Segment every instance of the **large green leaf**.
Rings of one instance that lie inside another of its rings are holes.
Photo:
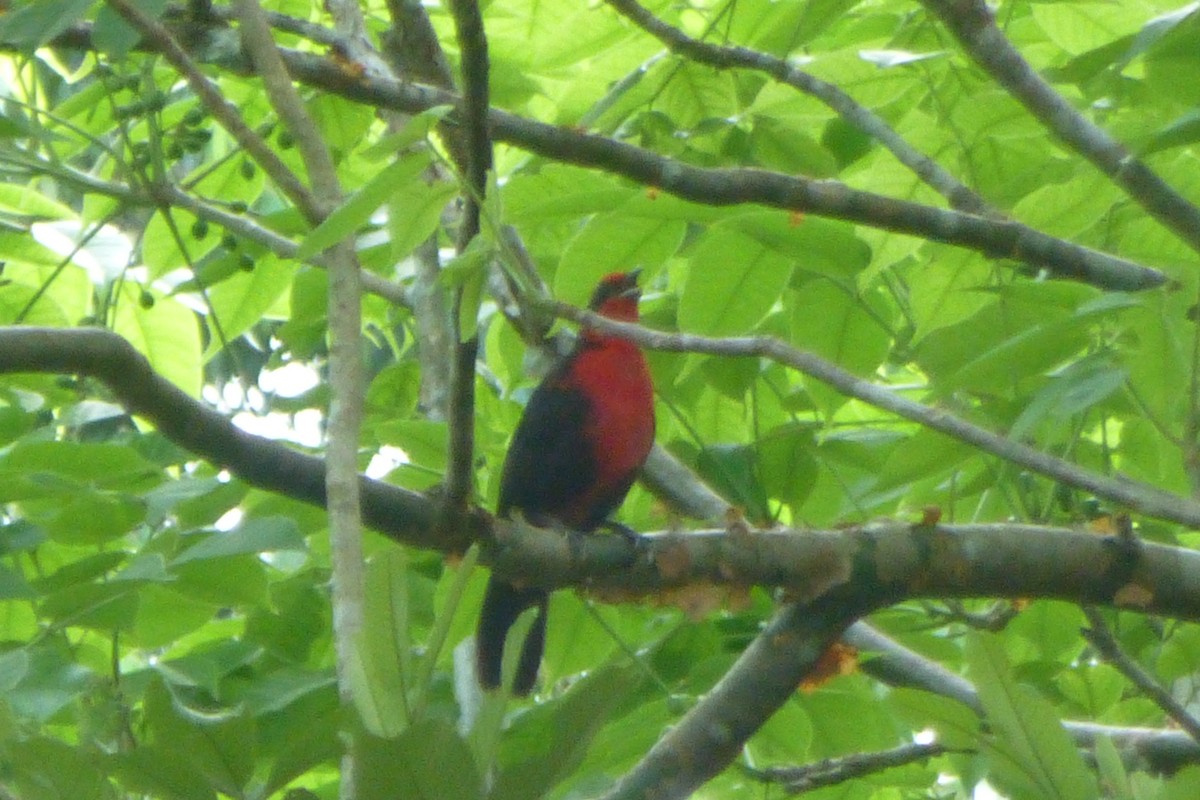
[[[296,257],[301,260],[305,260],[338,242],[349,237],[362,227],[381,206],[400,189],[418,180],[430,163],[429,156],[413,154],[399,159],[380,170],[378,174],[347,199],[305,238],[298,249]]]
[[[778,300],[791,276],[794,265],[790,259],[741,231],[723,226],[714,229],[696,244],[679,304],[679,325],[685,331],[716,336],[736,335],[748,332],[761,320]]]
[[[155,296],[153,292],[146,292],[153,302],[143,302],[143,289],[126,283],[122,289],[113,316],[113,330],[129,341],[131,345],[146,357],[155,371],[192,396],[197,398],[200,393],[202,367],[199,326],[196,317],[188,308],[172,298]]]
[[[253,774],[256,750],[253,720],[243,711],[206,711],[185,706],[161,681],[153,681],[148,688],[145,701],[146,722],[153,736],[154,746],[169,759],[181,762],[179,776],[191,772],[201,775],[205,786],[234,797],[242,796],[243,790]]]
[[[617,211],[594,217],[587,223],[565,248],[560,265],[555,274],[554,294],[562,299],[577,305],[585,305],[601,277],[611,272],[626,272],[638,266],[653,270],[673,254],[683,240],[685,226],[683,221],[635,216]]]
[[[31,50],[47,42],[80,19],[92,4],[91,0],[38,0],[22,3],[18,7],[10,9],[0,18],[0,40],[19,48]]]
[[[969,673],[975,683],[991,732],[985,748],[991,769],[990,777],[1016,800],[1084,800],[1095,797],[1097,789],[1094,777],[1088,772],[1074,743],[1063,728],[1052,707],[1029,687],[1014,681],[1001,638],[974,633],[967,638],[966,655]]]
[[[385,739],[363,734],[359,745],[361,780],[357,788],[357,796],[363,800],[390,800],[401,797],[417,800],[449,800],[456,797],[465,800],[484,797],[479,770],[466,743],[449,723],[439,720],[428,720],[412,726],[394,739]]]
[[[305,543],[294,521],[285,517],[263,517],[248,520],[232,530],[209,534],[199,542],[188,547],[173,560],[172,567],[198,560],[221,558],[246,554],[286,550],[305,550]]]

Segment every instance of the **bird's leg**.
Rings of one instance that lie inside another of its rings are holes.
[[[600,526],[612,532],[620,535],[624,538],[632,545],[639,548],[645,544],[645,539],[636,531],[624,524],[613,520],[604,520]]]

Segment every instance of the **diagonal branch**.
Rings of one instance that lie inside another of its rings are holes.
[[[647,349],[674,352],[704,353],[713,355],[762,357],[790,367],[831,386],[841,393],[955,438],[1047,477],[1090,492],[1142,514],[1200,528],[1200,503],[1161,490],[1151,485],[1131,480],[1118,480],[1100,475],[964,420],[949,413],[911,400],[887,388],[858,377],[829,361],[768,336],[716,338],[691,334],[654,331],[637,325],[612,321],[590,312],[555,300],[546,305],[557,315],[626,338]]]
[[[916,688],[956,700],[978,713],[982,713],[982,707],[974,686],[958,674],[906,647],[861,621],[850,627],[842,639],[860,651],[871,653],[871,657],[861,661],[861,670],[887,685]],[[1200,762],[1200,745],[1182,730],[1116,726],[1064,719],[1063,725],[1080,747],[1091,747],[1099,737],[1109,738],[1120,748],[1134,753],[1157,771],[1172,772],[1187,764]]]
[[[1095,608],[1085,607],[1084,611],[1090,626],[1082,631],[1084,637],[1104,659],[1115,667],[1157,705],[1194,740],[1200,744],[1200,721],[1124,651],[1113,635],[1102,614]]]
[[[295,451],[276,441],[240,430],[221,414],[198,401],[155,372],[147,360],[119,335],[100,328],[53,329],[26,327],[0,328],[0,373],[78,374],[101,380],[127,410],[152,422],[169,440],[230,472],[251,485],[324,508],[326,500],[324,460]],[[486,514],[473,515],[462,528],[440,534],[434,530],[434,506],[425,496],[382,482],[360,479],[364,520],[371,528],[410,545],[446,552],[461,552],[487,532]]]
[[[1060,139],[1083,156],[1125,191],[1149,214],[1187,243],[1194,250],[1200,252],[1200,210],[1175,190],[1107,133],[1084,117],[1047,83],[1022,57],[996,25],[994,15],[983,0],[923,0],[925,7],[940,20],[957,39],[967,54]]]
[[[642,800],[649,797],[664,800],[687,797],[702,784],[719,773],[738,756],[745,742],[796,690],[795,676],[807,673],[837,636],[863,609],[854,599],[833,592],[810,604],[796,603],[786,605],[752,642],[712,690],[677,723],[665,733],[648,753],[600,800]]]
[[[951,206],[965,212],[988,215],[996,213],[980,196],[959,181],[935,161],[912,146],[878,115],[861,105],[839,87],[797,68],[784,59],[741,46],[721,46],[695,39],[660,19],[635,0],[606,0],[614,9],[657,38],[673,52],[697,62],[720,69],[733,68],[746,68],[766,73],[777,80],[817,99],[829,106],[848,122],[883,145],[903,164],[930,186],[947,198]]]

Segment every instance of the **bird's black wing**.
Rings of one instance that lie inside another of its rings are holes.
[[[597,474],[596,457],[584,434],[590,403],[581,391],[564,385],[552,376],[534,391],[527,405],[507,454],[503,470],[497,511],[501,517],[519,509],[530,523],[545,525],[570,506],[593,485]]]

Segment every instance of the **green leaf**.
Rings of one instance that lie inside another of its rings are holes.
[[[242,698],[248,709],[256,715],[280,712],[303,698],[321,690],[336,687],[336,680],[333,674],[327,671],[315,672],[293,668],[284,668],[260,679],[248,687]]]
[[[336,161],[342,161],[346,154],[361,146],[375,116],[370,107],[331,93],[319,93],[307,103],[310,118],[316,122],[325,145],[332,150]]]
[[[372,161],[388,159],[416,142],[424,140],[428,135],[454,108],[450,105],[438,105],[425,110],[409,118],[400,131],[388,135],[364,150],[362,154],[365,159]]]
[[[399,159],[386,167],[347,199],[310,233],[301,242],[296,255],[297,260],[308,260],[317,254],[352,235],[369,220],[371,216],[401,188],[416,180],[430,164],[429,155],[413,153]]]
[[[132,638],[136,645],[149,650],[166,647],[190,633],[198,630],[214,618],[218,610],[217,605],[199,601],[173,589],[157,585],[148,585],[139,590],[137,616],[132,629]]]
[[[205,776],[187,760],[178,756],[172,749],[141,743],[137,747],[127,752],[111,754],[105,759],[112,774],[130,791],[168,800],[216,800],[216,792],[208,783]]]
[[[92,4],[92,0],[35,0],[8,10],[0,17],[0,40],[23,50],[31,50],[46,43],[81,19]]]
[[[610,664],[577,681],[566,694],[552,701],[536,705],[515,720],[501,743],[495,784],[489,796],[490,800],[516,800],[520,798],[539,797],[572,772],[585,756],[592,740],[607,720],[631,699],[636,697],[645,674],[639,666],[626,663],[619,665]]]
[[[215,321],[219,323],[221,336],[216,335],[216,328],[204,356],[206,361],[242,334],[268,317],[268,312],[275,310],[274,316],[286,316],[287,307],[277,308],[280,300],[288,290],[297,268],[293,262],[280,260],[269,253],[255,259],[253,269],[248,272],[239,271],[208,290],[207,296]]]
[[[106,777],[96,766],[85,750],[71,746],[56,739],[38,737],[6,743],[6,765],[10,773],[6,778],[6,784],[12,782],[22,798],[92,798],[103,800],[114,797],[113,789]]]
[[[393,739],[384,739],[360,733],[359,747],[361,778],[357,790],[358,800],[394,800],[401,797],[416,800],[470,800],[483,797],[480,774],[466,743],[448,721],[431,719],[418,722]]]
[[[128,630],[132,628],[138,611],[139,595],[136,587],[128,583],[91,583],[67,587],[46,596],[38,609],[40,615],[64,627],[83,627],[103,631]]]
[[[5,693],[5,702],[17,716],[44,722],[74,701],[92,686],[95,676],[87,669],[75,663],[72,655],[59,643],[48,641],[27,646],[28,664],[16,687]]]
[[[962,749],[974,748],[980,736],[981,719],[972,708],[949,697],[911,688],[898,687],[891,690],[888,696],[888,704],[896,709],[900,718],[907,721],[916,729],[931,727],[937,731],[937,741],[949,748]]]
[[[737,335],[748,332],[761,320],[778,300],[791,277],[793,265],[789,259],[746,234],[727,226],[718,226],[712,230],[697,244],[691,260],[679,305],[679,326],[688,332],[717,336]]]
[[[199,326],[192,311],[172,298],[161,296],[127,282],[123,287],[114,313],[112,328],[147,358],[154,370],[193,397],[199,397],[202,380],[202,367]],[[143,290],[154,296],[154,303],[148,308],[141,302]]]
[[[577,305],[584,306],[603,275],[615,272],[626,272],[637,267],[653,270],[674,254],[682,242],[686,226],[683,221],[630,215],[619,211],[594,216],[566,246],[554,282],[554,294],[562,300]]]
[[[1022,611],[1009,625],[1007,630],[1022,637],[1033,646],[1034,657],[1040,660],[1055,661],[1065,666],[1079,656],[1085,645],[1078,633],[1085,624],[1086,620],[1080,608],[1075,604],[1048,600],[1038,600]]]
[[[791,326],[792,341],[798,347],[821,356],[860,376],[868,376],[878,368],[888,353],[891,337],[880,316],[886,312],[873,296],[856,297],[854,291],[827,280],[814,280],[803,284],[792,303]]]
[[[31,588],[23,576],[5,566],[0,565],[0,601],[8,601],[22,599],[31,599],[37,596],[36,592]]]
[[[408,703],[413,677],[410,634],[407,557],[400,548],[389,548],[372,558],[366,567],[364,621],[354,648],[351,665],[351,690],[355,706],[365,727],[374,737],[395,738],[408,724]]]
[[[1111,800],[1135,800],[1128,774],[1122,762],[1121,756],[1111,738],[1107,736],[1098,736],[1095,742],[1094,749],[1101,784],[1105,787]]]
[[[805,426],[787,425],[770,431],[757,443],[758,459],[761,467],[763,487],[770,496],[791,505],[796,509],[800,508],[813,489],[817,479],[818,465],[814,456],[815,444],[813,432]]]
[[[250,519],[230,531],[209,534],[202,541],[189,547],[172,560],[172,567],[199,560],[222,558],[239,555],[277,551],[302,551],[306,549],[305,541],[294,520],[286,517],[265,517]]]
[[[969,675],[975,683],[993,738],[987,752],[992,778],[998,786],[1018,800],[1087,800],[1096,796],[1097,788],[1076,747],[1052,708],[1033,690],[1014,681],[1001,639],[995,636],[972,633],[967,637],[966,654]]]
[[[1157,800],[1191,800],[1200,794],[1200,767],[1191,764],[1172,777],[1167,784],[1166,790]]]
[[[23,441],[11,448],[3,457],[3,468],[31,475],[42,474],[60,476],[73,482],[85,483],[95,488],[136,490],[156,485],[160,470],[129,447],[113,444],[68,442]]]
[[[29,217],[45,219],[73,219],[75,215],[71,208],[44,195],[32,187],[9,183],[0,184],[0,212],[22,217]]]
[[[1141,150],[1142,155],[1147,156],[1165,150],[1177,147],[1184,147],[1200,140],[1200,111],[1189,111],[1178,117],[1158,130],[1147,144]]]
[[[98,10],[93,30],[92,41],[95,47],[117,60],[124,58],[128,53],[141,39],[141,34],[128,23],[110,6],[106,4]],[[139,0],[138,8],[148,15],[154,18],[160,17],[169,0]]]
[[[16,649],[0,654],[0,691],[6,694],[16,687],[24,678],[28,672],[30,665],[30,658],[28,652],[23,649]]]
[[[331,724],[311,724],[313,720],[330,720],[339,718],[340,710],[336,689],[331,686],[325,689],[310,692],[270,716],[260,727],[263,750],[276,754],[261,796],[270,796],[295,779],[326,764],[336,764],[344,749],[338,726]]]
[[[160,680],[154,680],[147,690],[144,703],[145,721],[152,732],[154,745],[168,758],[185,762],[187,767],[203,776],[204,784],[224,794],[234,797],[243,797],[243,789],[253,775],[256,751],[253,720],[243,711],[228,713],[211,713],[189,708],[177,700]]]
[[[426,183],[417,181],[400,188],[390,197],[388,225],[390,253],[393,262],[402,261],[439,229],[442,215],[458,191],[454,183],[444,182]]]
[[[701,477],[715,488],[721,496],[727,498],[744,511],[748,519],[756,523],[765,523],[772,519],[766,491],[762,484],[758,460],[753,448],[741,445],[712,445],[701,450],[697,458],[696,467]]]

